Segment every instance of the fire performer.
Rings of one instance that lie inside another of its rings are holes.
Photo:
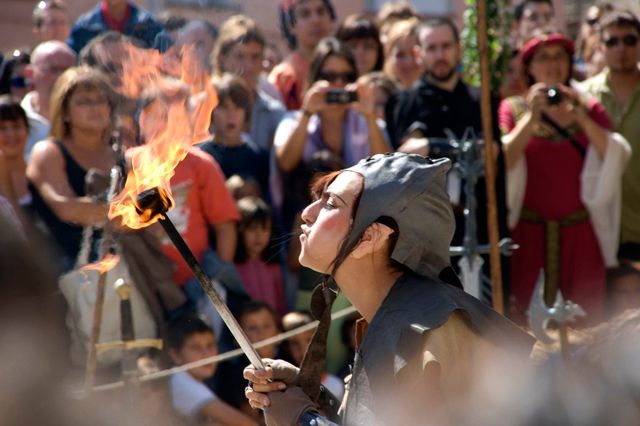
[[[303,211],[300,263],[332,277],[363,317],[357,325],[358,346],[353,369],[339,413],[342,424],[356,425],[399,424],[443,424],[448,420],[447,406],[451,406],[468,392],[474,364],[480,356],[507,356],[514,359],[526,359],[534,340],[511,322],[463,291],[450,265],[449,246],[454,230],[454,219],[446,190],[446,174],[450,167],[449,159],[432,160],[415,154],[394,153],[371,157],[350,168],[321,178],[313,187],[317,199]],[[264,410],[268,425],[331,424],[319,414],[319,407],[309,394],[305,381],[311,360],[318,352],[315,335],[299,370],[281,360],[266,360],[264,371],[250,366],[245,369],[245,377],[251,382],[245,391],[251,405]],[[311,309],[317,312],[318,293],[327,293],[327,286],[316,289]]]

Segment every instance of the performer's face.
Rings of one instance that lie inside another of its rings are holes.
[[[303,210],[302,217],[304,223],[301,227],[302,232],[300,236],[301,248],[299,260],[302,265],[322,273],[331,273],[330,269],[351,226],[353,205],[362,189],[363,179],[361,175],[351,172],[342,172],[328,186],[319,198]]]

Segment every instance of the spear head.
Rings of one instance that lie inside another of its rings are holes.
[[[544,272],[542,269],[539,274],[527,313],[530,327],[536,338],[546,344],[551,344],[556,341],[546,333],[546,329],[549,321],[554,321],[560,326],[565,325],[570,322],[574,322],[576,318],[586,316],[585,311],[577,304],[570,301],[565,302],[560,290],[557,290],[554,305],[551,307],[547,307],[544,301]]]

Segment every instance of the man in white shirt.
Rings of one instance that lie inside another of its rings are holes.
[[[30,152],[35,143],[48,137],[50,128],[49,117],[49,106],[51,93],[54,85],[59,76],[67,69],[76,64],[76,55],[65,43],[58,41],[48,41],[38,45],[32,53],[30,63],[27,67],[27,76],[33,82],[34,90],[26,94],[22,101],[21,105],[27,114],[30,130],[29,137],[25,151],[25,158],[28,162]]]

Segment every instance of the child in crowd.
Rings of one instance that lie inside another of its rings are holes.
[[[287,312],[287,308],[283,284],[283,275],[277,251],[270,243],[272,234],[272,212],[270,208],[262,199],[253,197],[246,197],[241,199],[237,203],[241,218],[238,227],[238,241],[235,259],[235,265],[241,277],[247,291],[252,299],[263,301],[270,305],[277,313],[280,318]]]
[[[212,121],[213,139],[200,145],[201,149],[211,155],[218,162],[226,178],[235,174],[252,178],[263,185],[262,189],[264,194],[266,189],[269,175],[269,160],[267,151],[257,146],[245,131],[251,116],[250,92],[244,81],[240,77],[224,74],[214,85],[219,101],[217,108],[212,112]]]
[[[294,365],[300,366],[307,350],[309,344],[313,336],[315,328],[296,335],[288,339],[286,343],[286,347],[292,360]],[[298,328],[311,323],[313,319],[310,313],[306,311],[295,311],[289,313],[283,317],[283,328],[285,332]],[[337,377],[325,372],[322,377],[321,384],[328,390],[339,400],[342,400],[344,389],[344,383]]]
[[[260,185],[255,179],[251,178],[246,178],[236,174],[230,177],[226,180],[225,185],[236,201],[242,198],[247,197],[260,197]]]
[[[222,400],[258,421],[262,419],[262,412],[251,407],[245,397],[245,388],[247,383],[243,376],[243,370],[249,361],[244,357],[237,357],[221,363],[213,380],[207,381]],[[280,326],[277,315],[270,305],[260,301],[250,301],[243,304],[237,315],[237,320],[251,342],[256,343],[280,334]],[[261,358],[277,359],[279,355],[279,348],[277,343],[258,349],[258,353]]]
[[[622,260],[618,266],[607,271],[607,304],[606,308],[610,318],[616,316],[626,310],[640,308],[640,264]]]
[[[238,320],[242,328],[247,335],[250,341],[254,344],[275,336],[279,334],[281,330],[280,323],[277,315],[275,311],[269,304],[259,301],[249,301],[241,309],[238,316]],[[259,355],[263,358],[267,358],[276,359],[278,356],[279,348],[278,344],[274,343],[258,349]]]
[[[212,376],[216,369],[216,364],[209,364],[183,372],[179,372],[171,377],[170,384],[173,405],[177,412],[186,418],[197,423],[212,422],[218,425],[256,425],[250,418],[221,400],[204,384],[204,380]],[[169,323],[167,339],[168,353],[174,364],[178,366],[214,356],[218,353],[213,329],[195,315],[184,315]]]
[[[375,111],[376,117],[382,120],[385,118],[385,109],[388,99],[400,89],[397,83],[384,73],[379,71],[375,71],[361,76],[357,81],[362,84],[367,85],[372,84],[374,87]]]

